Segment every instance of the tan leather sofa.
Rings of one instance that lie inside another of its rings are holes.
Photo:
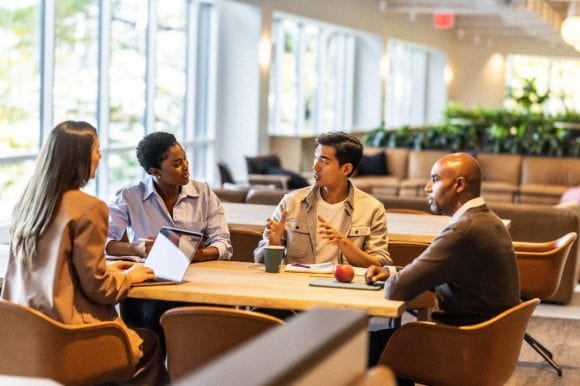
[[[475,155],[482,167],[482,195],[490,202],[503,202],[553,205],[558,204],[562,195],[568,188],[580,185],[580,159],[569,157],[543,157],[488,153],[479,153]],[[428,179],[433,163],[448,152],[435,150],[426,150],[418,151],[396,148],[365,148],[365,156],[372,156],[385,151],[386,175],[356,175],[352,179],[356,186],[370,193],[404,197],[425,197],[423,189]]]

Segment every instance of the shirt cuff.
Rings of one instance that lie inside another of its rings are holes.
[[[387,266],[383,266],[383,268],[388,270],[389,272],[389,276],[392,276],[396,274],[397,270],[395,266],[389,265],[385,265]]]

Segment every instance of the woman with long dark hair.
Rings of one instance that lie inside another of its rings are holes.
[[[123,261],[107,265],[104,256],[104,249],[107,236],[108,208],[104,202],[79,190],[95,175],[101,157],[96,129],[86,122],[78,121],[66,121],[57,125],[50,134],[38,157],[33,174],[14,210],[10,232],[9,262],[0,298],[33,308],[60,322],[67,324],[86,324],[108,321],[116,322],[127,331],[132,344],[136,367],[131,380],[112,380],[144,385],[164,384],[167,380],[167,374],[159,353],[159,346],[156,336],[150,331],[129,329],[116,312],[115,305],[126,296],[131,285],[155,278],[152,270]]]

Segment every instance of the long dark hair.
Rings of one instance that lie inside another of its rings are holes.
[[[37,244],[39,239],[50,225],[59,207],[63,194],[67,191],[80,188],[86,184],[90,178],[91,168],[92,147],[97,136],[97,130],[88,123],[83,121],[65,121],[57,125],[51,132],[46,142],[39,153],[33,173],[13,211],[12,224],[10,231],[10,248],[18,260],[27,265],[35,259],[37,251]]]

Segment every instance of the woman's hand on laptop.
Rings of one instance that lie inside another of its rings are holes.
[[[155,275],[152,269],[142,266],[133,266],[127,273],[127,277],[131,284],[141,283],[147,281],[155,280]]]
[[[111,263],[107,264],[108,269],[114,272],[122,272],[129,269],[135,265],[135,263],[128,261],[118,261]]]

